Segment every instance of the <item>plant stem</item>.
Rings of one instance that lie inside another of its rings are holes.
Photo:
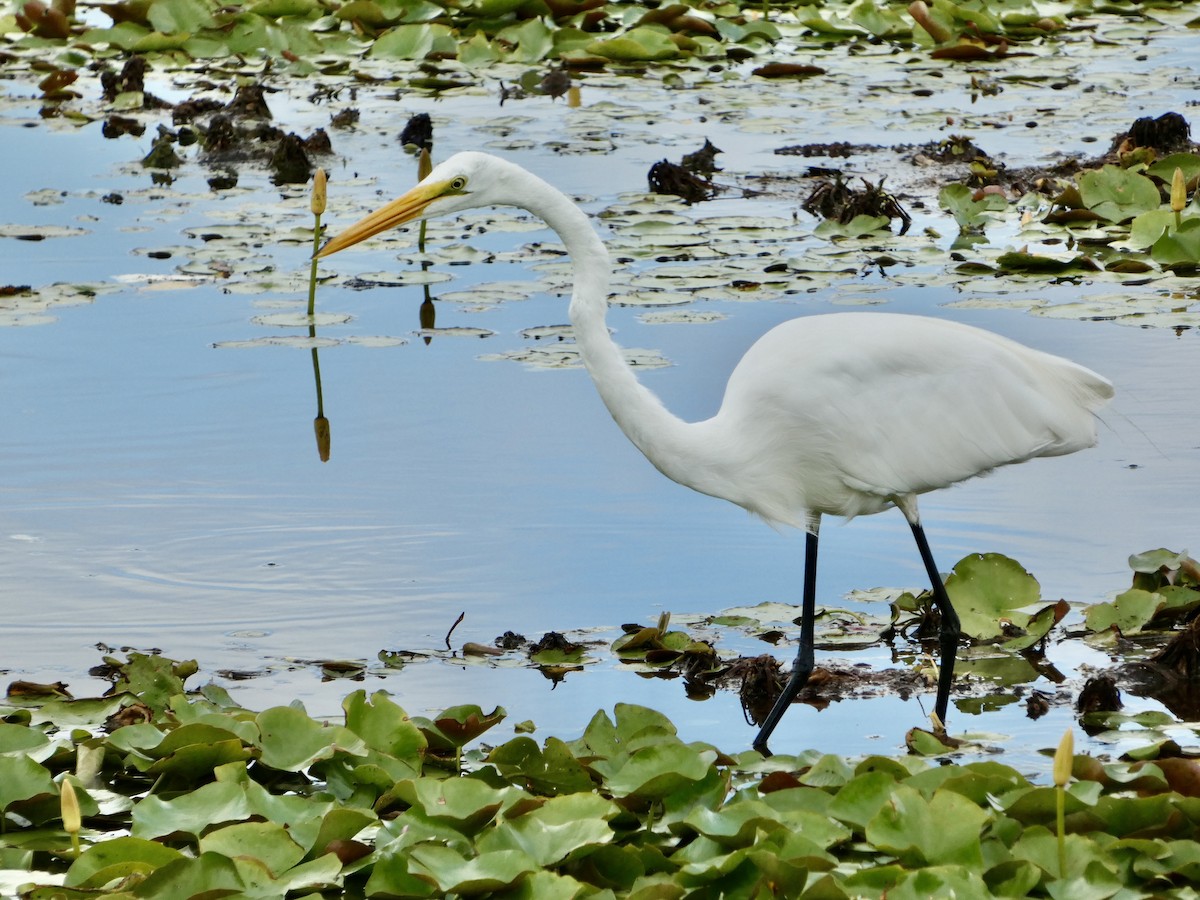
[[[1059,872],[1059,878],[1065,878],[1066,874],[1065,822],[1065,791],[1064,787],[1057,787],[1056,792],[1056,815],[1058,846]]]
[[[313,254],[311,259],[310,278],[308,298],[308,316],[313,318],[315,311],[315,304],[316,286],[318,262],[316,254],[320,248],[321,224],[321,213],[314,213],[314,221]]]

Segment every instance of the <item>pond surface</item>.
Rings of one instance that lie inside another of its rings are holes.
[[[194,659],[249,707],[303,699],[312,713],[334,715],[350,684],[323,681],[317,659],[367,660],[366,687],[387,688],[414,715],[461,703],[506,706],[511,724],[532,718],[542,734],[577,735],[596,710],[627,700],[664,710],[687,737],[741,750],[754,736],[733,693],[688,702],[681,683],[626,672],[606,648],[622,622],[651,623],[666,610],[679,622],[732,607],[799,600],[803,538],[773,532],[735,508],[665,481],[613,425],[581,368],[546,368],[490,358],[545,346],[522,331],[566,322],[563,273],[528,245],[554,237],[507,212],[430,226],[431,270],[453,278],[433,286],[438,331],[420,333],[421,285],[352,290],[350,279],[417,272],[409,237],[372,242],[324,262],[317,308],[334,323],[318,327],[323,401],[333,440],[328,463],[317,456],[313,355],[306,328],[269,324],[303,311],[310,217],[304,188],[275,188],[263,170],[243,165],[237,188],[213,193],[195,153],[164,187],[139,165],[164,114],[143,113],[147,135],[105,141],[99,124],[40,119],[32,77],[0,84],[0,132],[7,175],[0,196],[0,224],[79,228],[80,234],[34,241],[0,237],[4,284],[99,286],[94,298],[66,288],[56,304],[1,307],[0,378],[7,411],[0,437],[0,569],[5,573],[3,663],[9,678],[68,682],[76,697],[104,689],[86,670],[99,661],[98,643]],[[587,77],[578,109],[540,97],[498,105],[497,73],[442,97],[321,79],[342,92],[331,104],[307,101],[318,81],[276,79],[268,99],[280,127],[306,134],[344,106],[361,110],[357,129],[333,132],[328,228],[334,233],[415,181],[415,165],[395,139],[410,114],[432,114],[437,158],[465,148],[491,149],[534,169],[597,213],[643,203],[648,166],[712,142],[722,149],[720,182],[753,185],[753,175],[795,176],[817,160],[774,155],[775,147],[812,142],[922,143],[963,132],[1011,165],[1040,164],[1060,153],[1096,155],[1136,117],[1185,107],[1198,75],[1178,30],[1166,29],[1140,58],[1101,43],[1022,62],[1072,77],[1065,90],[1033,76],[1012,78],[1000,95],[970,97],[971,68],[828,50],[824,83],[756,82],[740,71],[683,70],[683,89],[667,89],[661,72]],[[1113,283],[962,284],[942,277],[942,259],[883,270],[873,264],[886,239],[839,249],[813,235],[801,187],[744,199],[738,189],[694,208],[660,198],[656,207],[690,220],[756,215],[788,226],[715,264],[759,265],[809,252],[834,254],[851,272],[745,295],[703,294],[686,308],[715,318],[681,323],[646,305],[614,306],[609,319],[619,344],[655,352],[670,362],[641,376],[681,418],[698,419],[715,412],[726,376],[755,337],[784,319],[866,304],[976,324],[1097,369],[1118,385],[1096,449],[1069,458],[1034,461],[923,499],[923,519],[943,571],[969,552],[1010,554],[1040,579],[1044,599],[1084,604],[1109,599],[1129,585],[1128,554],[1158,546],[1194,549],[1200,430],[1193,412],[1200,358],[1198,331],[1028,314],[1029,306],[1136,288]],[[819,603],[844,607],[852,589],[924,584],[904,518],[894,511],[823,530]],[[818,747],[837,753],[894,752],[933,705],[929,697],[867,699],[789,711],[772,742],[779,750]],[[1072,720],[1069,702],[1086,672],[1114,661],[1058,630],[1047,655],[1072,681],[1031,685],[1062,698],[1045,719],[1026,721],[1021,704],[984,717],[952,712],[951,731],[991,732],[994,744],[1032,761]],[[515,658],[493,663],[443,656],[389,671],[375,660],[381,649],[437,653],[461,612],[451,644],[554,630],[595,636],[592,663],[556,685]],[[944,252],[957,230],[919,174],[869,167],[860,173],[926,202],[914,212],[913,235],[935,228]],[[146,88],[175,101],[193,93],[196,72],[155,70]],[[721,650],[755,654],[770,648],[735,630],[718,630]],[[444,247],[465,244],[495,258],[451,266]],[[832,656],[881,668],[893,664],[886,649]],[[99,87],[83,78],[79,106],[97,115]],[[621,273],[632,278],[653,270],[654,259],[634,259]],[[487,285],[525,282],[522,300]],[[792,645],[773,649],[790,664]]]

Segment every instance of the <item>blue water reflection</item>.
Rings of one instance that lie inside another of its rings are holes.
[[[256,298],[213,279],[169,290],[140,279],[86,305],[57,307],[54,325],[0,330],[0,377],[8,408],[0,439],[0,564],[6,574],[4,663],[12,677],[68,681],[79,694],[100,687],[82,675],[97,660],[96,641],[198,658],[207,674],[224,669],[266,672],[256,680],[228,682],[248,704],[305,698],[317,712],[333,712],[346,684],[323,685],[305,659],[374,658],[379,649],[436,650],[460,612],[467,613],[452,641],[489,641],[503,631],[602,629],[604,641],[621,622],[651,623],[661,611],[700,612],[798,598],[802,556],[800,535],[774,533],[736,509],[665,482],[614,427],[582,370],[542,371],[476,357],[525,346],[521,328],[565,322],[565,300],[543,294],[478,313],[440,304],[438,326],[488,327],[491,339],[416,338],[421,289],[321,290],[319,306],[354,317],[323,336],[390,335],[408,339],[402,347],[340,345],[320,350],[325,409],[332,431],[332,459],[320,463],[313,437],[314,397],[309,349],[213,346],[263,336]],[[997,551],[1016,557],[1040,579],[1046,599],[1100,601],[1127,583],[1126,553],[1163,545],[1179,549],[1190,543],[1198,481],[1196,424],[1187,412],[1200,371],[1196,334],[1033,318],[1020,312],[946,310],[950,288],[888,289],[889,309],[952,316],[1080,361],[1110,376],[1120,388],[1095,451],[1006,470],[924,500],[925,527],[944,570],[970,551]],[[285,203],[261,173],[246,175],[238,194],[208,198],[200,174],[186,172],[163,198],[103,204],[103,193],[146,191],[149,178],[133,165],[145,148],[38,128],[8,128],[4,153],[19,162],[3,200],[5,217],[28,223],[82,223],[89,236],[4,244],[6,282],[34,284],[174,273],[181,258],[148,259],[144,247],[203,247],[182,229],[226,219],[235,203]],[[685,700],[680,685],[623,673],[601,645],[598,664],[554,687],[534,670],[427,661],[367,683],[392,690],[414,714],[461,702],[496,703],[554,733],[577,733],[596,709],[624,700],[657,705],[677,719],[685,736],[736,748],[752,737],[731,694],[700,704]],[[834,309],[828,292],[757,303],[711,304],[727,318],[705,326],[644,325],[635,309],[613,308],[609,321],[622,345],[657,348],[675,364],[642,376],[684,419],[712,414],[730,369],[756,336],[783,319]],[[855,587],[922,585],[923,576],[902,517],[889,513],[824,530],[820,596],[833,605]],[[792,712],[776,733],[778,746],[819,745],[842,752],[892,751],[921,716],[914,705],[884,698]],[[598,185],[593,158],[555,158],[548,176],[568,189],[597,193],[592,209],[641,188],[645,162],[662,155],[662,147],[636,146],[617,156]],[[410,182],[406,159],[371,183],[335,166],[331,191],[396,194]],[[1026,748],[1054,744],[1069,715],[1060,709],[1033,730],[1018,716],[982,722],[991,731],[1022,731]],[[326,267],[344,276],[402,266],[389,253],[364,247]],[[518,266],[453,267],[456,291],[479,281],[537,277]],[[304,270],[303,246],[261,249],[283,272]],[[35,208],[21,198],[51,184],[67,192],[61,205]],[[509,251],[544,235],[489,233],[483,244]],[[280,207],[280,228],[305,224],[296,200]],[[478,144],[468,125],[446,123],[450,139]],[[1071,666],[1106,662],[1097,652],[1079,651]],[[346,154],[368,153],[364,139],[345,138]],[[860,659],[886,666],[882,651]],[[1078,289],[1046,286],[1059,297]]]

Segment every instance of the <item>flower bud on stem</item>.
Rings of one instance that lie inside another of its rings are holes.
[[[314,176],[313,187],[310,203],[310,208],[314,216],[313,255],[311,261],[308,303],[308,315],[310,319],[315,313],[315,302],[317,271],[318,264],[316,254],[320,248],[321,226],[321,217],[326,208],[327,192],[327,181],[326,174],[323,168],[318,168]]]
[[[1073,732],[1069,727],[1064,734],[1054,755],[1053,776],[1056,787],[1056,817],[1058,842],[1059,874],[1060,879],[1066,879],[1065,819],[1065,803],[1066,787],[1070,780],[1073,768],[1074,750]]]
[[[1170,206],[1175,215],[1176,230],[1181,226],[1181,214],[1186,205],[1187,199],[1187,192],[1186,181],[1181,167],[1176,167],[1173,174],[1170,197]]]

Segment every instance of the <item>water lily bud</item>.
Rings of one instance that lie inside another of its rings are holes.
[[[1170,202],[1172,211],[1179,213],[1184,209],[1187,199],[1187,195],[1186,182],[1181,167],[1176,167],[1173,176],[1171,189]]]
[[[314,176],[310,207],[314,215],[320,215],[324,213],[326,208],[327,188],[327,181],[326,174],[323,168],[318,168]]]
[[[69,834],[75,835],[81,830],[81,813],[78,799],[71,781],[64,779],[61,784],[60,792],[61,817],[64,830]]]
[[[321,414],[314,419],[314,430],[318,449],[319,457],[322,462],[326,462],[330,459],[331,441],[331,433],[329,420]]]
[[[1053,776],[1055,784],[1059,787],[1065,787],[1068,783],[1072,774],[1074,751],[1073,729],[1068,728],[1063,737],[1054,755]]]
[[[430,152],[427,148],[422,148],[418,162],[418,179],[423,180],[433,169]]]

